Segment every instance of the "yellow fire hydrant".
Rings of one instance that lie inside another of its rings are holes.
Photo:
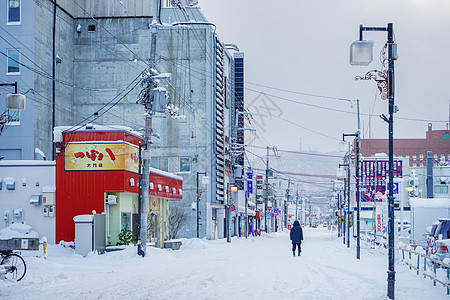
[[[46,250],[47,246],[47,238],[45,237],[42,238],[43,246],[43,255],[44,259],[47,259],[47,254]]]

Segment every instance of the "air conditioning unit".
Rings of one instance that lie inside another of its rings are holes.
[[[106,199],[105,200],[105,204],[110,205],[117,205],[117,196],[113,195],[108,195]]]

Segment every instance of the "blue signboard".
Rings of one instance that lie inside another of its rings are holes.
[[[253,185],[252,176],[252,172],[248,172],[247,175],[248,180],[247,181],[247,190],[249,194],[253,193]]]
[[[397,194],[399,193],[398,188],[399,183],[394,183],[393,188],[393,194]],[[389,188],[389,182],[387,182],[387,191]]]

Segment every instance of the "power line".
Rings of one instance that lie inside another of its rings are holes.
[[[296,154],[305,155],[316,156],[334,158],[338,158],[342,159],[344,157],[342,156],[328,154],[324,154],[307,152],[288,150],[276,149],[280,152],[292,153]],[[254,146],[256,148],[262,149],[266,149],[266,147]]]
[[[356,101],[355,99],[341,98],[337,97],[327,96],[309,93],[302,92],[289,90],[270,86],[265,85],[251,82],[245,81],[245,83],[274,90],[281,91],[294,94],[305,96],[321,98],[326,99],[336,100],[349,102]]]

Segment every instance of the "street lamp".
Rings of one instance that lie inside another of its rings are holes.
[[[357,259],[360,259],[360,196],[359,175],[359,159],[360,137],[360,133],[358,128],[358,131],[354,134],[343,134],[343,141],[345,141],[345,137],[348,136],[355,136],[356,144],[355,146],[356,158],[356,191],[357,216],[357,248],[356,246],[357,254],[356,252]],[[358,113],[359,111],[359,100],[358,102]]]
[[[387,294],[390,299],[394,299],[395,283],[394,244],[394,202],[393,189],[394,185],[393,174],[393,115],[395,111],[394,106],[394,62],[397,58],[397,46],[394,42],[393,33],[393,24],[388,22],[387,27],[364,27],[360,24],[359,33],[359,42],[363,41],[363,31],[387,31],[387,63],[388,61],[387,69],[382,71],[373,70],[366,73],[364,77],[358,76],[354,79],[359,80],[375,80],[378,88],[381,94],[381,99],[388,99],[389,103],[389,119],[384,115],[380,116],[389,124],[389,181],[388,204],[388,240],[389,248],[387,288]],[[370,63],[368,59],[367,51],[361,50],[363,43],[353,43],[350,49],[351,53],[350,55],[351,59],[350,63],[353,65],[367,65]],[[387,67],[385,65],[383,59],[383,67]]]
[[[22,94],[19,94],[18,91],[17,82],[13,82],[15,83],[0,83],[0,86],[13,86],[14,88],[14,93],[12,94],[7,94],[6,97],[6,107],[8,110],[17,111],[21,111],[25,110],[26,106],[26,96]],[[3,131],[4,131],[6,127],[5,125],[9,122],[11,121],[7,111],[6,110],[3,114],[0,114],[0,136]]]
[[[202,185],[206,185],[209,184],[209,177],[208,177],[206,172],[197,172],[196,175],[196,188],[197,192],[196,207],[197,215],[196,219],[197,231],[197,238],[199,238],[199,225],[200,216],[199,205],[201,192],[199,189],[199,175],[205,175],[202,179]]]
[[[350,216],[349,212],[350,206],[350,144],[348,144],[349,150],[346,155],[348,157],[347,162],[346,164],[339,164],[339,167],[344,166],[342,167],[347,167],[347,192],[346,196],[347,200],[347,207],[346,211],[344,208],[344,214],[348,215],[347,216],[346,220],[347,228],[347,248],[351,247],[350,246],[350,222],[349,218]],[[344,227],[344,232],[343,239],[345,245],[345,225]],[[344,192],[344,197],[345,195],[345,190]]]

